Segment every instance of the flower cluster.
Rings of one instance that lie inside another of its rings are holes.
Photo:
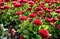
[[[49,38],[49,36],[50,32],[52,35],[53,36],[54,36],[56,35],[51,33],[53,33],[54,33],[54,29],[55,30],[58,30],[59,32],[60,28],[60,1],[58,0],[0,0],[0,21],[3,25],[4,23],[4,28],[8,28],[10,33],[11,38],[15,37],[15,33],[17,32],[20,33],[18,37],[16,38],[19,39],[35,39],[39,38],[37,39],[45,38]],[[60,35],[59,33],[57,36],[58,38]],[[57,31],[55,32],[56,33],[57,33]]]

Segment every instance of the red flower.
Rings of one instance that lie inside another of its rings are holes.
[[[60,30],[60,23],[58,26],[58,30]]]
[[[13,37],[15,33],[15,30],[13,29],[10,30],[11,37]]]
[[[31,0],[35,2],[37,1],[35,0]]]
[[[3,1],[1,0],[0,0],[1,3]]]
[[[27,20],[27,16],[20,16],[19,20],[20,19],[22,21]]]
[[[20,7],[21,7],[21,3],[16,2],[14,5],[15,8]]]
[[[59,21],[60,20],[60,16],[58,16]]]
[[[60,9],[60,6],[57,6],[58,9]]]
[[[46,11],[47,8],[45,7],[42,8]]]
[[[2,1],[4,0],[0,0],[0,3],[4,2]]]
[[[60,13],[60,9],[56,9],[58,10],[55,10],[56,13]]]
[[[51,18],[51,15],[50,14],[46,14],[47,19],[48,18]]]
[[[34,24],[37,25],[42,25],[42,20],[38,19],[36,19],[35,21],[34,19]]]
[[[54,10],[52,9],[48,9],[47,7],[46,12],[52,12]]]
[[[19,15],[23,13],[20,12],[16,12],[15,15]]]
[[[38,5],[43,8],[45,6],[42,4]]]
[[[28,8],[29,11],[33,10],[31,9],[33,8]]]
[[[56,18],[51,18],[51,22],[56,22]]]
[[[24,37],[21,33],[20,38],[20,39],[24,39]]]
[[[19,0],[19,2],[24,3],[22,2],[26,3],[29,1],[27,0]]]
[[[45,13],[41,11],[37,13],[39,17],[40,16],[44,14]]]
[[[43,8],[44,7],[44,3],[43,1],[41,4],[38,5]]]
[[[52,23],[56,22],[57,19],[55,18],[48,18],[47,16],[46,21],[50,22],[54,22]]]
[[[16,0],[11,0],[14,1],[18,1]]]
[[[29,4],[34,4],[34,2],[32,1],[28,1]]]
[[[21,13],[24,14],[25,12],[25,10],[22,10]]]
[[[58,1],[54,1],[53,3],[58,4],[59,2]]]
[[[45,18],[46,21],[51,22],[51,18]]]
[[[29,4],[29,6],[33,7],[35,5],[33,4]]]
[[[42,7],[38,7],[37,6],[36,11],[38,11],[42,10]]]
[[[48,0],[45,0],[45,2],[49,3],[50,1],[51,0],[46,1]]]
[[[5,0],[5,2],[10,2],[10,0]]]
[[[51,4],[53,3],[49,3],[49,6],[53,5]]]
[[[11,7],[9,5],[5,5],[4,8],[5,9],[9,9]]]
[[[36,13],[31,13],[29,16],[32,18],[34,18],[36,15]]]
[[[52,21],[50,24],[54,27],[55,27],[55,25]]]
[[[41,2],[42,5],[44,5],[44,2]]]
[[[17,2],[17,1],[13,1],[12,4],[18,3]]]
[[[4,10],[4,6],[0,6],[0,9],[3,10]]]
[[[34,10],[32,13],[36,13]]]
[[[29,1],[27,0],[23,0],[24,3],[25,1],[25,3]]]
[[[49,32],[46,30],[45,29],[41,29],[39,32],[40,35],[44,38],[48,38],[49,36]]]
[[[0,6],[4,6],[4,2],[0,2]]]

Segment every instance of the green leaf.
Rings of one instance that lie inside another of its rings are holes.
[[[56,8],[56,4],[54,4],[53,3],[52,8]]]
[[[43,28],[47,30],[49,27],[48,25],[42,25]]]
[[[46,3],[43,5],[47,8],[48,7],[48,3]]]
[[[23,31],[24,35],[29,35],[30,34],[28,30],[25,30]]]
[[[2,20],[0,20],[0,24],[2,24]]]
[[[52,12],[50,13],[53,18],[57,18],[58,16],[58,14],[54,12]]]
[[[40,35],[38,35],[37,34],[36,39],[42,39]]]
[[[19,25],[17,25],[16,24],[15,29],[18,29]]]
[[[41,28],[41,26],[39,26],[39,31]]]
[[[24,37],[25,39],[29,39],[29,36],[28,35],[24,35]]]
[[[60,3],[58,3],[57,6],[60,6]]]

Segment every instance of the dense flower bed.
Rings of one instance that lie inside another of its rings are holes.
[[[60,38],[60,0],[0,0],[0,39],[3,39],[3,37],[7,37],[7,39],[47,39],[51,36],[58,39]]]

